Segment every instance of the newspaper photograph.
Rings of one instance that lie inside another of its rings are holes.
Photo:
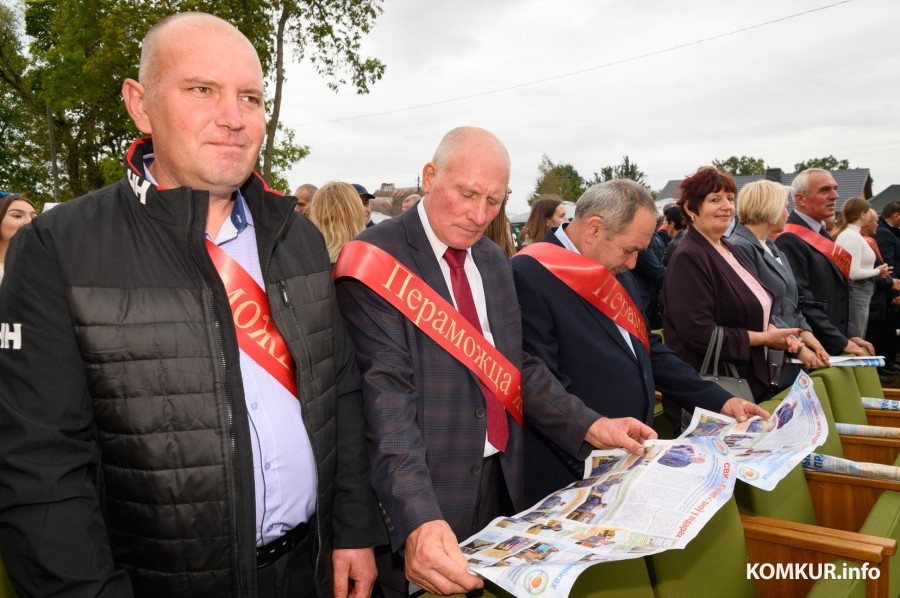
[[[770,490],[816,448],[826,441],[828,433],[827,421],[809,376],[801,371],[787,395],[767,421],[757,416],[741,423],[727,416],[702,409],[695,409],[691,424],[681,436],[686,438],[709,436],[721,438],[731,449],[736,463],[738,479],[761,489]]]
[[[497,518],[487,527],[459,544],[473,571],[517,596],[528,596],[539,592],[549,596],[567,596],[579,574],[598,562],[642,557],[669,549],[683,548],[733,493],[735,463],[727,445],[720,438],[696,437],[646,442],[642,457],[619,450],[592,452],[586,462],[584,479],[550,495],[533,507],[514,516]]]

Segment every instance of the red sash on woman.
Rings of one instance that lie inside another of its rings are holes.
[[[804,226],[791,223],[786,223],[784,227],[783,233],[792,233],[799,237],[831,261],[841,272],[846,279],[849,279],[850,273],[850,266],[852,257],[850,253],[832,241]]]
[[[567,286],[619,326],[637,338],[650,353],[649,337],[643,315],[624,288],[610,271],[597,262],[577,253],[547,242],[540,242],[528,245],[516,254],[532,257]]]
[[[283,339],[272,321],[266,294],[246,270],[223,250],[207,238],[206,245],[211,259],[224,283],[232,312],[235,330],[240,348],[268,373],[285,387],[293,396],[298,397],[294,363]]]
[[[374,245],[361,241],[351,241],[344,246],[334,267],[334,278],[349,277],[360,281],[394,307],[420,330],[471,371],[494,393],[521,427],[523,421],[521,390],[521,374],[505,356],[486,340],[482,334],[437,292],[388,253]]]

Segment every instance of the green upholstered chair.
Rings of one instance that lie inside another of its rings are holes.
[[[0,559],[0,598],[16,598],[17,595],[13,588],[9,579],[5,567]]]
[[[741,519],[734,500],[730,500],[714,516],[692,541],[682,550],[671,550],[647,557],[648,568],[657,596],[664,597],[720,596],[734,598],[757,596],[756,583],[746,575],[749,559]]]
[[[868,425],[867,415],[862,405],[860,390],[853,370],[860,368],[833,367],[814,371],[811,376],[814,381],[821,381],[826,391],[831,414],[828,418],[838,422],[859,425]],[[892,438],[879,438],[851,435],[834,436],[840,439],[841,450],[839,454],[835,452],[836,448],[830,445],[826,451],[820,448],[817,452],[856,461],[886,464],[900,466],[900,439]],[[834,429],[829,424],[829,440]],[[820,397],[824,409],[826,401]]]
[[[852,368],[862,397],[885,398],[895,400],[900,400],[900,389],[882,387],[876,368],[872,367],[865,367],[861,368]],[[865,409],[869,425],[900,427],[900,411],[890,411],[875,409]]]
[[[767,492],[740,482],[736,485],[735,498],[742,512],[746,514],[776,518],[800,524],[815,525],[900,541],[900,493],[894,491],[900,487],[896,482],[885,482],[817,472],[803,472],[799,465],[771,491]],[[815,449],[820,453],[843,458],[843,448],[834,426],[834,418],[831,406],[833,402],[825,378],[821,374],[812,377],[814,388],[819,398],[828,421],[829,437],[825,444]],[[819,596],[832,595],[821,592],[834,591],[835,596],[850,596],[859,591],[855,584],[834,584],[835,580],[824,581],[814,589]],[[888,562],[890,596],[900,596],[900,558],[894,557]],[[768,411],[777,407],[774,400],[763,405]],[[848,378],[843,374],[836,379],[846,382]],[[852,368],[832,368],[831,370],[849,370]]]
[[[603,563],[592,566],[579,576],[570,594],[570,598],[654,598],[654,593],[644,560],[640,558]],[[486,581],[483,596],[487,598],[493,597],[502,598],[513,598],[511,594],[490,581]],[[427,593],[421,596],[432,598],[434,594]]]

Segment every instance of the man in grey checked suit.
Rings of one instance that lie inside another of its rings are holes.
[[[466,572],[466,560],[456,544],[488,523],[493,517],[523,510],[523,432],[507,412],[508,442],[502,451],[486,440],[485,398],[474,375],[373,291],[357,280],[347,278],[338,280],[338,299],[358,350],[358,361],[364,376],[364,400],[375,491],[387,516],[393,554],[383,555],[379,563],[379,582],[386,595],[408,595],[408,580],[436,594],[464,593],[482,586],[480,579]],[[540,361],[523,353],[519,307],[509,263],[500,248],[482,236],[506,197],[509,177],[509,155],[497,138],[485,130],[463,126],[448,133],[423,171],[424,200],[404,214],[363,232],[358,238],[385,250],[454,305],[449,266],[442,258],[447,247],[466,251],[465,270],[484,335],[521,373],[524,414],[573,457],[585,458],[591,447],[620,447],[639,453],[641,441],[656,436],[650,428],[633,418],[605,419],[566,392]]]

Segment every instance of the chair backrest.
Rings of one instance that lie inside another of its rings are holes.
[[[653,587],[643,558],[635,558],[626,560],[600,563],[587,569],[578,577],[569,594],[570,598],[654,598]],[[510,593],[490,581],[486,581],[482,598],[515,598]],[[536,595],[554,595],[549,588]],[[419,598],[438,598],[434,594],[426,593]]]
[[[815,371],[812,375],[822,379],[828,393],[835,421],[842,423],[861,425],[867,425],[868,421],[861,400],[861,394],[857,382],[857,378],[853,371],[858,368],[840,367],[833,367]]]
[[[871,509],[867,518],[859,530],[860,533],[884,537],[895,540],[900,544],[900,493],[893,491],[885,491],[879,497]],[[890,568],[890,596],[900,596],[900,554],[891,557]]]
[[[856,368],[851,368],[856,378],[857,383],[861,396],[876,398],[884,398],[884,394],[882,385],[875,367],[860,367]]]
[[[12,586],[2,561],[0,561],[0,598],[16,598],[17,595]]]
[[[644,559],[636,558],[627,560],[602,563],[589,568],[579,576],[569,595],[572,598],[653,598],[654,594],[652,585]]]
[[[805,524],[816,525],[817,521],[809,488],[801,465],[798,465],[769,492],[749,485],[739,480],[735,488],[735,499],[742,513],[750,515],[770,517]]]
[[[854,577],[849,579],[819,579],[807,595],[806,598],[866,598],[866,581]],[[854,562],[839,559],[834,562],[836,572],[841,572],[845,570],[844,567],[858,568],[859,564]]]
[[[817,370],[811,374],[815,391],[822,406],[827,421],[828,429],[828,436],[824,444],[816,449],[817,453],[843,458],[843,450],[838,432],[835,425],[835,420],[831,405],[830,395],[822,378],[822,373],[825,370]]]
[[[732,498],[714,516],[684,550],[672,550],[646,557],[647,567],[657,595],[661,598],[674,597],[719,595],[734,598],[757,596],[757,589],[754,581],[747,576],[748,552],[742,524],[737,506]]]

